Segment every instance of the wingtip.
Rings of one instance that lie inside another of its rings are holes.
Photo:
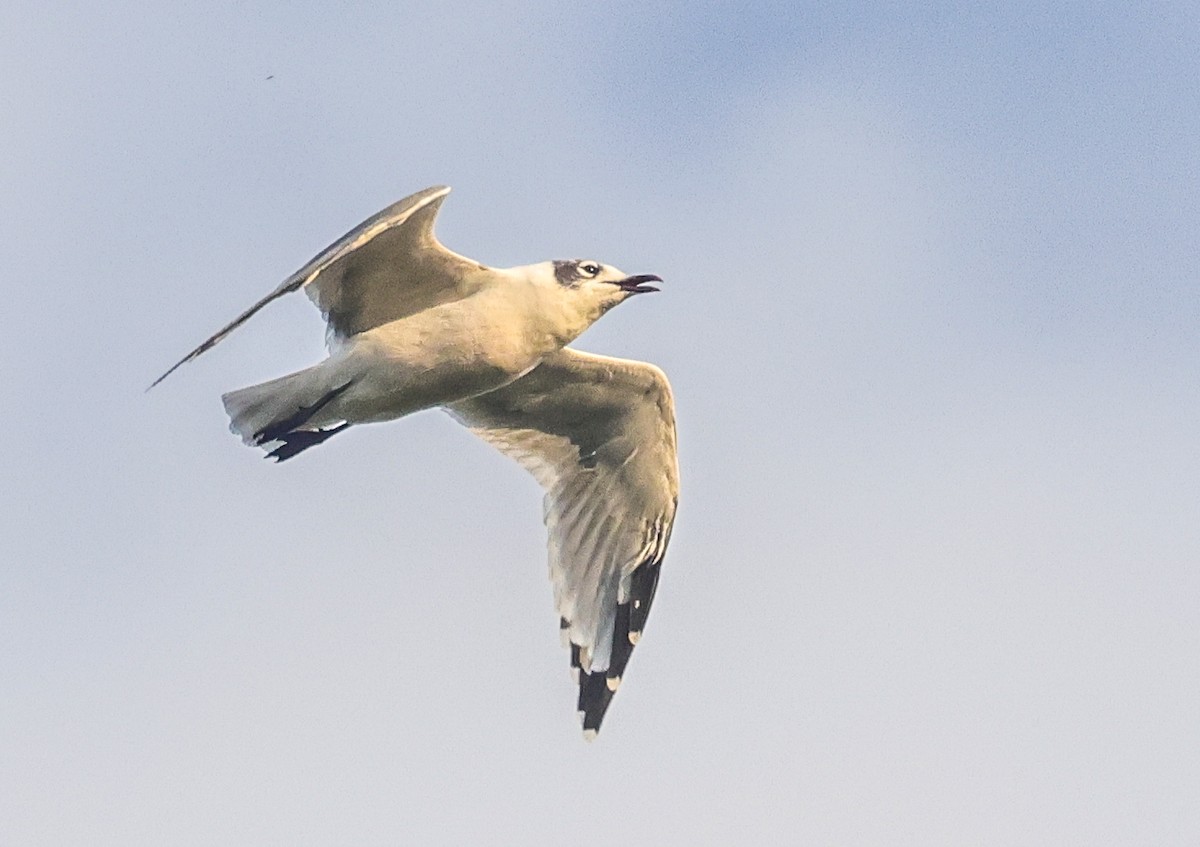
[[[188,360],[184,359],[174,365],[156,379],[144,390],[146,394],[162,382],[183,364]]]

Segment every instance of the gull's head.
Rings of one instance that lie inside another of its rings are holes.
[[[557,287],[569,296],[594,305],[602,312],[637,294],[655,292],[659,289],[648,283],[661,282],[661,278],[652,274],[628,275],[614,267],[592,259],[573,259],[569,260],[556,260],[539,266],[549,272],[547,282]]]

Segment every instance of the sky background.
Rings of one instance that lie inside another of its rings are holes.
[[[1187,4],[958,4],[662,3],[17,3],[0,6],[0,246],[5,330],[0,339],[5,442],[0,470],[0,845],[186,845],[483,844],[1194,845],[1200,841],[1200,174],[1200,14]],[[597,742],[582,742],[546,573],[539,490],[523,471],[435,411],[355,431],[277,467],[230,436],[218,395],[318,361],[323,325],[304,297],[286,298],[147,395],[150,380],[346,230],[392,201],[435,182],[455,186],[438,223],[447,246],[494,266],[584,255],[665,278],[664,292],[617,309],[577,342],[585,350],[654,361],[673,379],[678,418],[683,497],[653,616]]]

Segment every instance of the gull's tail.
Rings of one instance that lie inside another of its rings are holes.
[[[268,457],[283,461],[347,428],[350,424],[338,416],[336,409],[330,405],[353,384],[351,379],[336,385],[329,385],[329,369],[319,365],[303,371],[225,394],[222,400],[231,421],[230,428],[249,446],[263,446],[271,442],[281,442],[280,446],[268,453]]]

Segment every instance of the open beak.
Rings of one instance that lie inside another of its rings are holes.
[[[652,282],[662,282],[661,277],[651,274],[642,274],[628,277],[616,283],[622,290],[633,293],[639,293],[656,292],[660,290],[656,287],[645,284]]]

